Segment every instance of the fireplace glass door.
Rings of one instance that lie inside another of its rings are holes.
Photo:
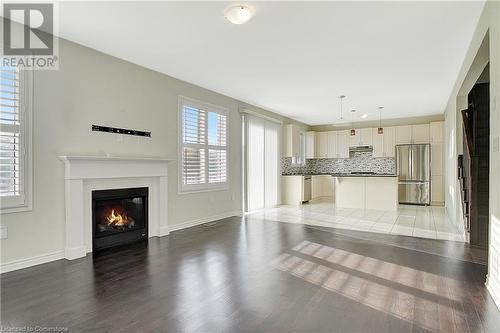
[[[93,225],[93,246],[94,250],[131,242],[142,239],[147,238],[147,230],[148,188],[131,188],[127,189],[122,189],[95,191],[92,192]]]

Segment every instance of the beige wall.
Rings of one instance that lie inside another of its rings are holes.
[[[57,156],[68,154],[93,155],[109,153],[116,155],[156,156],[177,159],[178,129],[178,96],[182,95],[229,108],[229,178],[230,186],[228,190],[205,193],[178,195],[177,190],[177,162],[171,163],[169,169],[169,224],[177,225],[208,217],[241,211],[241,120],[238,108],[244,104],[236,100],[64,40],[60,40],[60,69],[56,71],[35,71],[34,76],[34,127],[33,140],[34,190],[33,211],[1,215],[1,224],[8,227],[8,239],[1,240],[1,264],[64,250],[64,166]],[[91,132],[91,124],[98,124],[152,131],[152,139],[122,136],[123,142],[118,142],[118,136],[104,133]],[[244,103],[245,108],[281,119],[287,124],[290,120]]]
[[[500,232],[491,233],[491,228],[500,228],[492,217],[500,218],[500,193],[498,189],[500,185],[500,154],[494,143],[499,139],[500,131],[500,108],[499,104],[500,94],[500,1],[488,1],[485,6],[451,95],[445,112],[446,146],[446,158],[445,162],[446,178],[446,206],[451,220],[459,226],[463,225],[460,194],[457,178],[457,153],[461,144],[461,122],[457,116],[459,111],[466,107],[466,101],[464,97],[470,88],[469,79],[472,73],[481,73],[484,62],[478,61],[482,52],[481,45],[486,35],[489,39],[490,81],[490,131],[491,135],[490,152],[490,211],[492,218],[490,222],[490,237],[488,279],[488,287],[493,296],[496,292],[497,305],[500,305],[500,270],[499,266],[500,260]],[[469,87],[464,92],[464,85]]]

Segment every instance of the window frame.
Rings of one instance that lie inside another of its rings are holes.
[[[22,152],[21,160],[22,158],[23,171],[22,175],[23,181],[23,196],[12,196],[0,197],[0,214],[6,214],[31,211],[33,203],[33,152],[32,148],[33,130],[33,70],[20,68],[19,73],[20,84],[19,85],[19,109],[20,127],[19,134]]]
[[[229,190],[229,175],[229,123],[229,111],[227,108],[201,101],[185,96],[179,95],[178,102],[178,178],[178,194],[198,193],[205,192]],[[183,172],[184,160],[183,147],[189,147],[193,148],[193,146],[204,146],[205,151],[205,180],[208,181],[209,175],[208,167],[209,149],[225,150],[226,154],[226,181],[222,183],[218,183],[188,184],[183,183],[184,174]],[[184,135],[183,130],[183,106],[188,106],[203,110],[207,112],[206,119],[205,140],[205,144],[184,144],[183,139]],[[222,115],[226,117],[226,143],[225,147],[221,146],[208,145],[208,113],[213,112]]]

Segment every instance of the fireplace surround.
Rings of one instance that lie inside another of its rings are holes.
[[[93,237],[92,246],[94,251],[147,239],[148,237],[148,187],[142,187],[140,188],[130,188],[120,189],[98,190],[92,191],[92,233]]]
[[[161,237],[169,234],[168,219],[168,164],[173,160],[163,158],[145,157],[109,156],[89,156],[68,155],[58,157],[64,162],[65,168],[65,243],[64,258],[71,260],[83,257],[93,251],[92,191],[115,189],[124,189],[144,187],[148,187],[148,207],[147,212],[148,216],[147,237]]]

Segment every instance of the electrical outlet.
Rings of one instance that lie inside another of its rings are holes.
[[[8,230],[7,226],[0,226],[0,239],[7,239],[8,237]]]

